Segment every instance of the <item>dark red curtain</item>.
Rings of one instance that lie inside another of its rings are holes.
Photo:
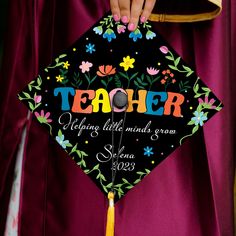
[[[71,0],[66,1],[58,0],[29,1],[25,0],[11,0],[9,9],[8,28],[5,38],[5,44],[2,69],[0,75],[0,221],[0,235],[3,235],[12,180],[16,154],[23,128],[27,126],[27,137],[24,155],[19,222],[19,235],[25,236],[29,235],[98,236],[104,236],[107,204],[106,198],[91,181],[55,143],[38,123],[31,119],[27,120],[27,108],[19,102],[16,95],[23,87],[37,75],[38,71],[48,65],[51,59],[72,43],[109,9],[109,2],[101,0],[89,0],[85,1]],[[195,67],[202,79],[224,103],[224,109],[212,118],[198,134],[191,138],[160,165],[146,178],[120,201],[116,205],[116,236],[197,235],[233,235],[233,192],[235,144],[235,113],[236,109],[234,95],[236,91],[235,48],[236,16],[236,1],[224,0],[223,5],[223,13],[213,21],[183,24],[155,23],[156,27],[166,39],[188,63]]]

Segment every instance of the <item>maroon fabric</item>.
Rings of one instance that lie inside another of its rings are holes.
[[[7,200],[12,179],[15,156],[23,126],[27,125],[27,143],[24,157],[19,226],[19,235],[26,236],[48,235],[67,236],[83,235],[88,236],[103,236],[105,232],[105,222],[107,206],[107,199],[92,182],[58,146],[35,120],[27,121],[27,108],[17,100],[16,94],[31,80],[37,75],[38,71],[46,66],[52,58],[73,42],[109,9],[109,1],[97,0],[80,1],[76,0],[45,0],[39,1],[11,0],[9,16],[9,24],[5,42],[5,53],[0,78],[0,113],[0,235],[3,234],[5,221]],[[146,178],[116,204],[116,236],[122,236],[191,235],[195,236],[206,235],[233,235],[233,192],[234,158],[235,102],[233,95],[236,91],[235,81],[236,71],[233,67],[235,62],[235,18],[236,1],[224,0],[222,15],[212,22],[206,22],[190,24],[180,24],[157,23],[156,27],[185,60],[195,68],[203,80],[215,93],[224,102],[225,108],[205,125],[204,129],[189,140],[160,165]]]

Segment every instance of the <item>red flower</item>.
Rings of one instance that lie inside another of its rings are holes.
[[[169,69],[167,69],[166,73],[170,74],[171,73]]]
[[[172,83],[175,83],[176,81],[176,79],[172,79]]]
[[[112,65],[101,65],[103,66],[99,66],[99,71],[97,71],[97,75],[101,77],[103,77],[117,73],[116,72],[116,68],[114,67],[113,69]]]
[[[162,74],[165,75],[166,74],[166,70],[162,71]]]
[[[172,73],[171,72],[170,77],[174,77],[174,74]]]

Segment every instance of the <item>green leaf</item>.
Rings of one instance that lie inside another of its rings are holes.
[[[142,175],[146,173],[140,171],[135,173],[139,174],[137,175]]]
[[[94,170],[98,170],[99,168],[99,164],[98,164],[92,169]]]
[[[107,84],[104,80],[101,80],[101,82],[106,88]]]
[[[169,60],[174,61],[174,58],[170,56],[166,56],[165,58]]]
[[[185,70],[189,72],[192,71],[191,68],[190,68],[186,66],[182,65],[182,66]]]
[[[125,78],[129,80],[129,78],[125,73],[121,72],[119,72],[120,75]]]
[[[125,183],[129,184],[129,182],[124,178],[122,178],[122,181]]]
[[[57,64],[59,62],[59,58],[56,58],[55,61]]]
[[[76,152],[77,148],[77,144],[72,148],[71,153],[72,153]]]
[[[86,167],[86,164],[84,160],[81,161],[81,166]]]
[[[186,76],[187,77],[189,77],[192,73],[193,75],[193,71],[189,71]]]
[[[209,88],[205,87],[201,87],[202,90],[206,92],[211,92],[211,90]]]
[[[194,88],[194,92],[197,93],[199,89],[199,84],[196,84]]]
[[[83,156],[88,156],[88,154],[83,151],[80,151]]]
[[[111,188],[112,187],[112,183],[108,183],[110,184],[106,185],[107,188]]]
[[[150,76],[146,76],[147,80],[149,83],[150,84],[152,84],[152,80],[151,80]]]
[[[136,184],[140,182],[142,180],[138,179],[134,181],[134,184]]]
[[[196,133],[198,131],[199,127],[199,125],[195,126],[192,130],[192,134]]]
[[[97,77],[97,75],[95,75],[90,82],[91,83],[93,83]]]
[[[61,137],[63,135],[61,130],[59,128],[58,132],[58,136]]]
[[[176,68],[179,63],[181,58],[179,56],[174,62],[175,66],[176,66]]]
[[[58,57],[61,59],[67,56],[67,54],[63,54]]]
[[[32,112],[35,108],[34,105],[30,102],[28,102],[29,106]]]
[[[80,151],[78,149],[76,152],[80,159],[82,156],[82,155]]]
[[[42,82],[42,80],[40,76],[37,78],[37,82],[38,86],[41,86]]]
[[[32,87],[29,83],[28,87],[29,91],[32,91]]]
[[[48,68],[45,68],[44,71],[47,72],[48,72]]]
[[[85,173],[87,174],[89,171],[89,169],[84,170]]]
[[[24,92],[23,93],[25,97],[30,99],[31,97],[28,93]]]
[[[146,169],[145,170],[148,175],[150,172],[150,170]]]
[[[194,125],[195,123],[196,122],[192,120],[188,122],[187,125]]]
[[[196,98],[197,98],[201,96],[201,94],[197,94],[193,97]]]
[[[106,181],[106,179],[104,175],[100,174],[100,178],[104,181]]]
[[[134,187],[132,186],[126,186],[126,189],[132,189]]]
[[[131,80],[137,76],[138,75],[138,71],[137,73],[133,74],[130,79]]]
[[[74,146],[70,143],[67,143],[66,146],[67,147],[71,147]]]
[[[99,179],[100,177],[100,173],[98,173],[98,176],[97,174],[96,179]]]
[[[167,65],[173,70],[178,70],[175,66],[171,65]]]
[[[106,193],[108,193],[108,191],[106,187],[107,186],[102,185],[103,188]]]

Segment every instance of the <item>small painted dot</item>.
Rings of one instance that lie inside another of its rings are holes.
[[[45,104],[46,108],[48,105],[49,104]]]
[[[47,80],[50,80],[50,76],[47,76]]]
[[[160,64],[162,63],[158,62],[158,66],[162,65]]]
[[[139,140],[140,139],[136,139],[137,143]]]
[[[171,145],[171,148],[175,147],[173,146],[175,145]]]
[[[189,100],[187,100],[187,103],[189,103]]]
[[[187,93],[187,90],[185,90],[185,93]]]
[[[73,48],[74,53],[76,50],[76,48]]]
[[[155,162],[153,161],[150,163],[155,164]]]
[[[88,144],[88,141],[86,139],[85,144]]]
[[[89,38],[86,38],[86,40],[89,40]]]
[[[110,48],[110,52],[113,52],[112,48],[111,50]]]
[[[139,52],[135,52],[136,56],[138,53]]]
[[[191,106],[190,109],[191,110],[194,108]]]
[[[46,94],[48,91],[49,90],[45,90]]]
[[[161,155],[164,155],[164,153],[161,153]]]

